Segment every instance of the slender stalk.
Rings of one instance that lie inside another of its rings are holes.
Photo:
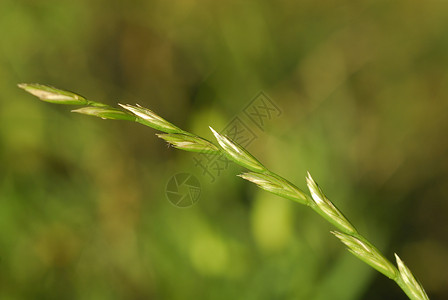
[[[254,183],[260,188],[277,195],[308,206],[339,230],[331,232],[345,244],[351,253],[372,267],[397,283],[411,300],[424,300],[429,299],[421,284],[415,278],[409,269],[395,253],[398,268],[393,265],[375,246],[362,236],[333,203],[328,199],[308,172],[306,180],[310,196],[289,181],[277,174],[269,170],[243,147],[228,137],[217,132],[210,127],[218,143],[218,146],[206,139],[183,130],[174,125],[148,109],[138,106],[120,104],[121,109],[113,108],[107,105],[89,100],[77,94],[47,86],[36,84],[19,84],[19,87],[45,101],[53,103],[72,105],[84,105],[84,107],[71,111],[105,119],[124,120],[137,122],[163,132],[165,134],[155,134],[174,147],[185,151],[224,154],[231,160],[250,171],[239,175],[242,178]]]

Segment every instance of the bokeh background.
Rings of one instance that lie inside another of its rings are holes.
[[[304,188],[307,169],[354,224],[392,260],[396,251],[424,285],[431,299],[448,299],[448,1],[241,1],[187,0],[113,1],[1,0],[0,11],[0,299],[407,299],[394,283],[352,256],[329,232],[333,228],[311,210],[262,191],[235,176],[243,170],[232,165],[212,183],[195,165],[192,154],[171,149],[153,135],[156,131],[134,123],[107,121],[69,113],[70,108],[41,102],[16,87],[19,82],[37,82],[75,91],[93,100],[110,104],[135,102],[152,109],[184,129],[212,138],[207,126],[224,127],[262,90],[283,112],[268,122],[262,130],[250,124],[258,138],[248,147],[265,165]],[[170,178],[179,171],[194,174],[201,183],[201,198],[193,207],[180,209],[168,202],[164,191]]]

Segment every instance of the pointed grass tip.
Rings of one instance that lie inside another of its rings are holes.
[[[306,180],[307,184],[309,190],[313,201],[324,215],[328,217],[330,221],[339,226],[339,228],[344,228],[343,232],[357,233],[356,229],[352,225],[332,202],[327,198],[321,189],[311,176],[309,172],[307,172],[307,176]]]
[[[298,202],[298,203],[308,205],[308,200],[305,194],[299,189],[285,179],[267,174],[249,172],[238,175],[238,176],[255,184],[262,189],[282,197]]]
[[[98,117],[102,119],[120,120],[135,121],[135,116],[120,110],[109,107],[84,107],[70,111],[73,112],[88,115]]]
[[[353,236],[339,232],[335,231],[331,231],[332,234],[336,236],[339,240],[347,246],[349,251],[354,255],[372,267],[386,276],[392,279],[396,277],[397,273],[397,269],[386,259],[383,256],[378,250],[369,243],[361,240]]]
[[[118,104],[123,108],[138,117],[136,121],[142,124],[167,133],[178,133],[182,132],[182,130],[164,119],[152,111],[137,104],[136,106],[127,104]]]
[[[409,291],[416,299],[429,300],[429,298],[426,293],[424,289],[418,280],[415,278],[410,270],[404,263],[396,253],[395,252],[395,256],[399,272],[400,272],[400,277],[401,277],[403,281],[409,289]]]
[[[155,134],[160,138],[164,139],[169,144],[176,148],[187,151],[211,154],[215,154],[219,153],[219,149],[213,144],[207,140],[194,135],[185,134],[181,133],[173,133],[169,134]]]
[[[214,135],[222,149],[224,150],[228,157],[237,163],[246,168],[255,172],[261,172],[266,171],[266,168],[254,157],[246,150],[241,146],[224,135],[222,135],[214,130],[210,125],[209,127]]]
[[[80,95],[67,91],[55,88],[50,86],[39,84],[32,84],[22,83],[17,85],[18,87],[33,95],[37,97],[41,100],[47,102],[59,104],[74,105],[84,105],[88,103],[86,99]]]

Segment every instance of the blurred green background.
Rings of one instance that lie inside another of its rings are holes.
[[[69,113],[69,108],[41,102],[16,87],[19,82],[37,82],[75,91],[93,100],[109,103],[137,103],[152,109],[184,129],[212,138],[207,126],[222,128],[262,90],[282,109],[282,115],[267,122],[263,131],[251,124],[257,139],[248,147],[265,165],[304,188],[307,169],[350,220],[392,260],[396,251],[424,285],[431,299],[448,299],[448,12],[447,1],[235,1],[191,0],[111,1],[1,0],[0,13],[0,299],[407,299],[394,283],[352,256],[329,232],[332,227],[307,208],[262,191],[234,176],[243,170],[233,165],[212,183],[195,165],[192,154],[170,149],[154,135],[155,131],[137,124],[97,119]],[[202,185],[201,199],[193,207],[181,209],[169,203],[165,195],[166,183],[178,172],[194,173]]]

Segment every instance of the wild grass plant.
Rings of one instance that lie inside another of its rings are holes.
[[[306,178],[309,194],[303,191],[286,179],[268,169],[244,148],[230,138],[209,127],[217,141],[217,145],[206,139],[181,129],[161,117],[152,111],[138,105],[119,104],[120,108],[114,108],[108,105],[86,99],[78,94],[39,84],[19,84],[19,87],[44,101],[59,104],[84,106],[71,111],[106,119],[134,121],[162,132],[155,135],[166,141],[174,147],[185,151],[217,154],[221,154],[249,171],[238,175],[242,178],[255,184],[260,188],[284,198],[300,203],[309,207],[334,226],[336,230],[330,232],[346,245],[349,251],[354,255],[384,275],[396,282],[409,298],[415,300],[429,299],[424,289],[398,255],[395,254],[397,267],[383,255],[378,249],[356,230],[354,226],[326,196],[309,173]]]

